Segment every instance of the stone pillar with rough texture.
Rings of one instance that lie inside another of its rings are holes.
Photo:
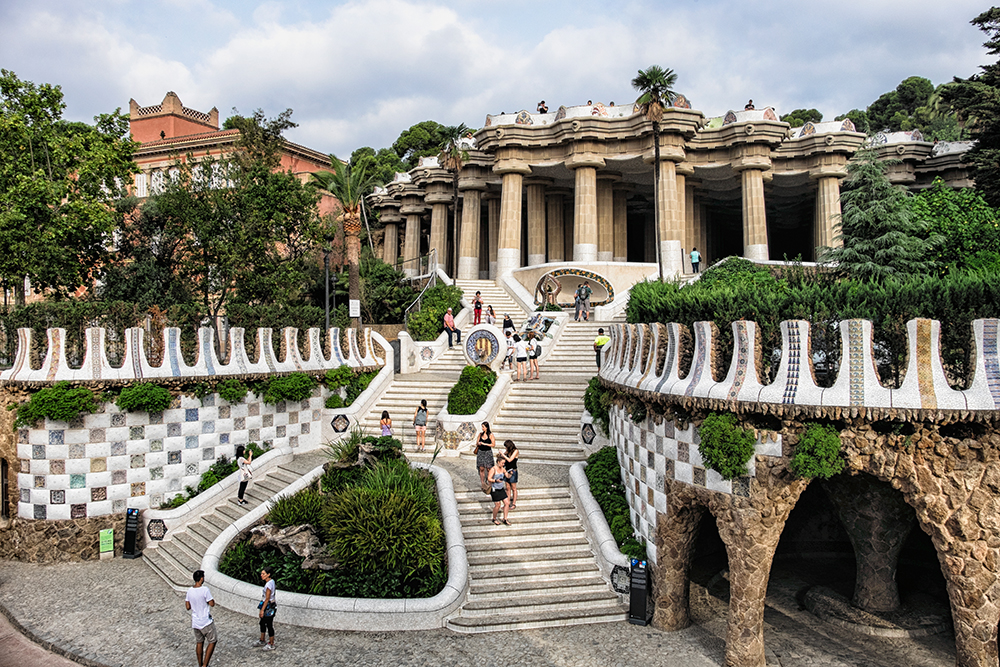
[[[821,248],[827,247],[831,248],[841,246],[842,242],[836,239],[836,226],[839,222],[841,213],[840,196],[840,182],[838,176],[824,176],[817,179],[817,189],[814,219],[814,241],[817,251],[817,260]]]
[[[404,241],[404,250],[403,257],[404,261],[403,270],[406,275],[417,275],[418,269],[416,261],[420,253],[421,215],[425,207],[423,201],[422,193],[404,191],[400,213],[405,216],[406,222]]]
[[[748,259],[765,260],[769,259],[766,216],[764,194],[764,185],[763,172],[758,169],[746,169],[741,172],[744,251],[744,257]]]
[[[597,257],[598,261],[612,261],[614,256],[614,208],[613,187],[614,181],[621,178],[617,175],[601,173],[597,178],[597,209],[598,243]]]
[[[528,266],[544,264],[546,260],[546,209],[545,194],[546,188],[551,182],[550,180],[531,178],[526,186],[528,241]]]
[[[868,612],[894,611],[901,607],[895,575],[900,552],[915,522],[915,511],[906,503],[902,493],[868,475],[849,476],[843,475],[822,482],[822,486],[836,509],[854,547],[857,571],[853,604]]]
[[[582,262],[591,262],[597,260],[598,244],[597,184],[597,169],[604,166],[604,160],[598,156],[584,153],[574,155],[566,161],[566,167],[575,171],[574,214],[574,236],[573,261]]]
[[[661,158],[660,167],[660,192],[659,199],[660,221],[660,243],[664,274],[668,278],[674,277],[681,274],[683,269],[682,254],[682,220],[680,213],[678,200],[676,164],[671,160]]]
[[[497,277],[504,275],[512,270],[520,267],[521,249],[522,192],[524,175],[530,173],[530,167],[523,162],[512,160],[500,160],[494,167],[494,172],[502,175],[502,188],[500,204],[500,225],[497,255]]]
[[[385,225],[385,230],[383,238],[383,262],[394,266],[398,257],[398,227],[396,222],[387,222]]]
[[[494,195],[490,195],[487,200],[488,216],[488,232],[489,254],[488,262],[489,266],[489,275],[490,279],[495,279],[497,275],[497,255],[499,244],[500,216],[500,199]]]
[[[565,239],[564,234],[564,194],[561,190],[553,191],[549,189],[547,199],[547,262],[559,262],[564,260]]]
[[[690,587],[690,569],[698,534],[698,527],[705,510],[704,506],[692,505],[670,505],[666,514],[658,514],[656,531],[657,567],[654,594],[655,607],[653,625],[661,630],[672,631],[684,629],[691,624],[689,595]]]
[[[613,261],[618,262],[627,262],[627,189],[623,187],[615,187],[613,195],[613,216],[614,240]]]
[[[460,231],[460,248],[457,278],[463,280],[477,280],[479,276],[479,264],[481,209],[481,191],[476,189],[467,189],[462,192],[463,201],[462,216],[462,223]]]

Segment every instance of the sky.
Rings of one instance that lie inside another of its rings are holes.
[[[217,106],[221,119],[260,108],[271,117],[290,107],[297,126],[286,137],[316,150],[346,157],[359,146],[389,147],[401,131],[422,120],[481,128],[487,114],[531,110],[544,98],[551,111],[591,100],[624,104],[637,97],[629,83],[639,70],[654,64],[673,69],[678,74],[676,89],[708,116],[718,116],[753,99],[757,109],[772,105],[780,115],[798,108],[818,108],[827,120],[855,108],[863,108],[908,76],[924,76],[936,84],[971,75],[991,60],[982,45],[987,36],[969,22],[990,5],[966,0],[651,0],[643,2],[532,0],[358,0],[354,1],[156,0],[0,0],[0,66],[29,81],[61,85],[66,100],[65,118],[86,121],[119,107],[127,113],[130,97],[143,106],[159,104],[167,91],[175,91],[185,106],[205,112]]]

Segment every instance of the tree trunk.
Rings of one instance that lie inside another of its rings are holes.
[[[349,277],[349,301],[360,301],[360,282],[359,267],[360,245],[360,238],[358,234],[347,233],[347,253]],[[351,327],[360,330],[360,318],[351,318]]]
[[[659,123],[653,120],[654,156],[654,218],[656,253],[658,267],[658,271],[661,282],[664,281],[663,261],[661,247],[660,206],[659,207],[660,191],[659,187],[660,181],[660,172],[659,168],[660,158],[659,135]]]

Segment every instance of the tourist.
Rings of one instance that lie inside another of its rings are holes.
[[[542,353],[542,349],[540,335],[535,333],[529,334],[530,344],[530,348],[528,372],[528,379],[539,379],[538,360]]]
[[[517,363],[517,375],[514,381],[530,379],[530,375],[526,374],[526,365],[528,358],[528,341],[522,338],[515,333],[513,337],[515,348],[515,355]]]
[[[491,325],[495,325],[497,319],[495,315],[494,311],[491,305],[488,305],[486,310],[485,319],[485,323]]]
[[[505,332],[507,347],[506,355],[504,360],[501,364],[501,370],[503,370],[504,363],[507,363],[510,370],[514,370],[515,350],[515,345],[512,331],[506,330]]]
[[[392,421],[387,410],[383,410],[380,421],[381,435],[384,437],[393,435],[392,430]]]
[[[751,98],[745,106],[745,110],[755,110],[754,104],[752,99]]]
[[[598,370],[600,372],[602,356],[602,348],[610,341],[610,337],[606,335],[603,328],[598,328],[598,334],[594,341],[594,350],[596,354],[596,361]]]
[[[590,299],[593,291],[589,285],[589,281],[584,281],[580,288],[580,295],[581,305],[580,310],[585,321],[589,321]]]
[[[259,618],[260,638],[256,645],[264,650],[274,650],[275,634],[273,624],[276,613],[276,585],[272,577],[271,566],[264,566],[261,571],[261,579],[265,582],[262,591],[262,599],[258,606],[259,610]],[[265,641],[265,632],[266,632],[270,641]]]
[[[427,419],[427,403],[425,399],[422,399],[419,406],[415,410],[413,421],[415,432],[416,445],[419,452],[425,452],[425,446]]]
[[[587,106],[592,106],[593,103],[592,100],[588,100],[587,102]]]
[[[505,469],[505,461],[503,455],[497,457],[495,464],[490,468],[488,479],[490,486],[490,494],[491,498],[494,502],[492,513],[492,520],[495,525],[501,525],[501,521],[498,518],[498,513],[502,504],[503,507],[503,516],[502,523],[506,525],[511,525],[508,519],[509,507],[509,500],[505,487],[509,474]]]
[[[691,252],[690,257],[692,268],[693,273],[697,274],[699,272],[701,256],[696,247],[693,247]]]
[[[480,291],[476,291],[473,301],[474,319],[473,326],[480,324],[482,314],[483,302]]]
[[[509,498],[509,509],[516,509],[517,493],[518,471],[518,465],[519,451],[512,440],[509,439],[504,442],[505,452],[500,455],[505,461],[505,466],[508,473],[507,486],[507,490]]]
[[[204,571],[199,569],[193,573],[194,586],[188,589],[185,600],[186,609],[191,612],[193,630],[196,641],[196,654],[199,667],[208,667],[217,641],[217,633],[211,613],[210,608],[215,606],[215,602],[209,589],[204,584]],[[208,646],[203,655],[203,647],[206,642]]]
[[[574,321],[579,321],[580,316],[582,307],[582,303],[581,294],[583,286],[581,282],[577,287],[574,293],[574,308],[575,310]]]
[[[253,456],[253,452],[242,445],[236,447],[235,454],[240,475],[240,481],[238,493],[238,503],[242,505],[250,504],[244,498],[247,487],[252,478],[252,470],[250,466]]]
[[[505,313],[503,322],[502,327],[505,333],[509,332],[512,333],[516,332],[516,328],[509,314]]]
[[[537,108],[536,107],[538,113],[548,113],[548,108],[544,100],[542,100],[542,101],[538,103]]]
[[[453,335],[457,336],[457,342],[461,345],[461,332],[455,325],[455,323],[451,308],[448,308],[444,318],[444,327],[448,340],[448,347],[452,348]]]
[[[484,490],[487,489],[486,474],[488,470],[492,468],[494,464],[493,449],[495,445],[495,436],[492,434],[489,423],[484,421],[481,425],[482,429],[477,444],[476,457],[477,455],[477,466],[480,477],[481,486]]]

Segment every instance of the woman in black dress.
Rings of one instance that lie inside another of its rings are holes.
[[[486,485],[486,474],[494,465],[493,447],[495,446],[495,437],[492,433],[488,422],[483,422],[481,432],[477,442],[477,466],[479,473],[482,487]]]

